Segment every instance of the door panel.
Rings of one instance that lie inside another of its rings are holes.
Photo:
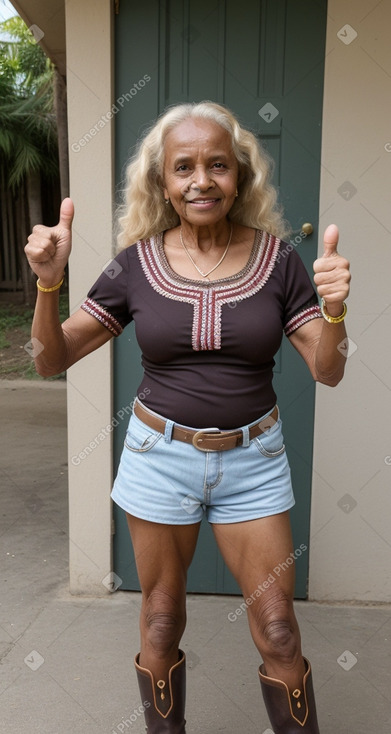
[[[126,161],[141,132],[167,105],[208,99],[225,104],[259,137],[275,161],[274,182],[279,189],[286,216],[293,229],[299,231],[302,223],[309,220],[315,228],[311,237],[292,240],[310,273],[316,256],[325,34],[327,1],[323,0],[244,0],[240,3],[235,0],[146,0],[142,3],[121,0],[119,14],[116,18],[116,99],[146,75],[151,78],[116,114],[116,160],[117,182],[122,182]],[[314,401],[314,384],[307,368],[285,338],[276,360],[274,383],[282,415],[297,504],[291,513],[295,548],[303,544],[308,547],[311,482]],[[222,560],[207,523],[202,523],[197,551],[189,573],[188,590],[212,593],[240,593]],[[114,408],[117,412],[134,398],[141,379],[140,354],[131,324],[115,344],[114,385]],[[115,507],[114,569],[123,581],[122,588],[139,589],[124,513]],[[308,552],[297,559],[296,598],[307,596]],[[115,470],[119,460],[126,426],[121,424],[114,433]]]

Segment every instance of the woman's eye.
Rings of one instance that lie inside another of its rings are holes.
[[[213,164],[213,166],[218,168],[218,169],[226,167],[221,162],[217,162]]]
[[[183,165],[178,166],[177,170],[180,171],[184,171],[188,170],[188,166],[185,164],[181,164]]]

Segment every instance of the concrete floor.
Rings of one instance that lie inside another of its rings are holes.
[[[139,711],[140,701],[133,669],[133,656],[138,650],[139,594],[119,591],[104,598],[71,597],[68,588],[67,486],[65,384],[0,381],[0,407],[2,416],[0,545],[1,573],[0,618],[0,732],[10,734],[112,734],[145,732],[143,718]],[[302,634],[304,652],[312,662],[321,734],[391,734],[391,606],[333,605],[297,602],[296,610]],[[257,672],[259,656],[251,640],[244,615],[231,623],[228,618],[241,601],[238,597],[188,595],[188,625],[181,644],[187,655],[188,703],[187,708],[188,734],[209,734],[219,732],[272,734],[262,701]]]

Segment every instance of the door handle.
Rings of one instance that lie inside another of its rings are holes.
[[[299,235],[303,233],[307,236],[311,235],[313,233],[314,229],[312,224],[308,222],[304,222],[306,223],[303,223],[300,229],[296,230],[291,233],[291,236],[295,236]]]

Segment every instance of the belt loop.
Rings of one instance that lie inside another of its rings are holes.
[[[242,431],[243,437],[242,446],[245,447],[249,447],[250,440],[249,439],[249,426],[245,426],[241,429]]]
[[[166,423],[165,427],[164,438],[165,442],[170,443],[172,440],[172,436],[173,430],[175,423],[171,420],[167,420]]]

